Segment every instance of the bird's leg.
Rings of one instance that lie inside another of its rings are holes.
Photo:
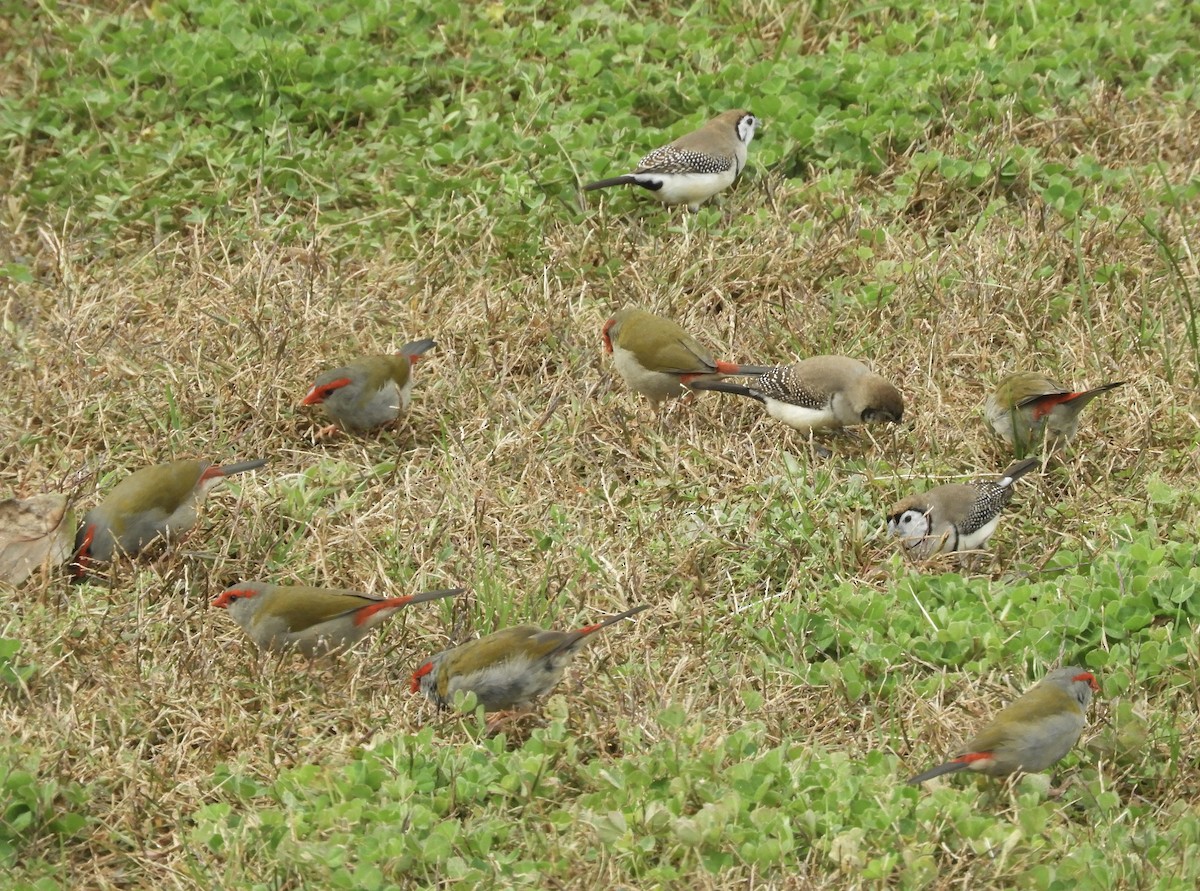
[[[833,451],[818,441],[814,430],[810,429],[807,433],[807,439],[809,447],[815,458],[823,460],[830,460],[833,456]]]
[[[506,730],[519,723],[521,719],[529,716],[533,713],[531,708],[527,706],[522,708],[513,708],[489,713],[486,720],[486,729],[489,735],[494,735],[502,730]]]
[[[326,439],[332,438],[342,432],[337,424],[330,424],[318,429],[314,435],[314,442],[320,441]]]

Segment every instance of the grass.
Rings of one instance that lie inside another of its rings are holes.
[[[426,14],[371,4],[161,4],[114,9],[31,6],[18,13],[0,77],[9,196],[0,215],[0,342],[9,394],[0,416],[2,492],[70,491],[83,509],[132,469],[176,457],[271,458],[268,467],[213,494],[197,531],[175,554],[115,569],[111,585],[68,586],[57,571],[3,592],[8,616],[0,628],[0,860],[16,887],[1038,887],[1194,887],[1197,874],[1197,527],[1196,170],[1195,32],[1187,6],[939,3],[862,9],[729,3],[676,16],[663,8],[434,5]],[[756,404],[709,394],[657,416],[625,388],[599,346],[602,322],[627,303],[672,315],[725,359],[768,363],[830,351],[862,357],[906,394],[905,424],[809,441],[766,419]],[[1071,462],[1022,483],[988,552],[973,565],[909,566],[883,534],[883,510],[916,487],[999,472],[1012,457],[986,434],[980,411],[990,383],[1017,367],[1039,367],[1077,385],[1129,381],[1089,406]],[[601,635],[530,724],[492,738],[473,715],[437,715],[407,691],[410,671],[446,645],[520,621],[567,628],[643,601],[652,610]],[[406,612],[343,660],[264,659],[210,600],[243,577],[399,592],[464,584],[469,595]],[[902,785],[1059,662],[1087,664],[1104,685],[1083,741],[1052,773],[1014,786],[959,780],[921,791]],[[610,173],[719,108],[746,104],[767,121],[742,179],[719,204],[685,220],[620,190],[581,202],[574,183]],[[295,406],[319,370],[426,335],[439,342],[418,368],[411,415],[393,432],[313,443],[321,418]]]

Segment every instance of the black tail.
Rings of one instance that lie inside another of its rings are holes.
[[[1002,473],[1000,483],[1003,485],[1006,479],[1010,485],[1032,470],[1040,465],[1040,459],[1034,457],[1022,460],[1015,463],[1010,466]]]
[[[623,175],[604,179],[587,184],[582,187],[586,191],[590,191],[618,185],[633,184],[637,184],[637,180],[632,176],[627,174]]]
[[[729,393],[751,398],[761,402],[765,402],[764,398],[758,393],[745,385],[711,380],[695,380],[686,385],[693,390],[705,390]]]

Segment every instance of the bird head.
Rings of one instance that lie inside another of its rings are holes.
[[[93,522],[89,522],[85,522],[78,530],[75,542],[74,554],[70,565],[72,570],[72,580],[78,582],[83,581],[89,575],[89,567],[92,561],[91,554],[91,549],[97,530],[97,525]]]
[[[362,384],[356,385],[347,369],[336,369],[319,376],[313,386],[302,400],[301,405],[308,406],[323,403],[336,395],[350,395]]]
[[[436,698],[436,688],[438,677],[437,668],[441,660],[435,657],[418,668],[411,677],[410,692],[415,693],[420,692],[431,698]]]
[[[614,317],[609,319],[604,325],[602,329],[602,336],[605,353],[613,354],[613,343],[612,338],[618,333],[619,329],[617,319]],[[616,332],[613,328],[617,328]]]
[[[902,538],[907,548],[923,540],[930,534],[932,506],[916,500],[916,496],[911,496],[893,506],[887,517],[887,527],[890,534]]]
[[[227,610],[232,617],[239,621],[243,618],[257,611],[263,601],[261,596],[269,589],[264,583],[243,581],[221,593],[211,604],[214,608]]]
[[[740,142],[747,145],[751,142],[760,123],[759,119],[749,111],[743,111],[739,110],[736,127],[737,137]]]
[[[1094,693],[1099,693],[1101,689],[1093,673],[1076,666],[1071,666],[1058,669],[1048,674],[1044,681],[1064,687],[1079,702],[1080,706],[1086,709]]]

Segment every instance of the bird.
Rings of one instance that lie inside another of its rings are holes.
[[[122,480],[101,502],[86,513],[76,535],[72,567],[75,580],[85,579],[93,562],[111,560],[118,552],[135,557],[157,538],[174,541],[196,525],[198,507],[210,490],[231,476],[260,468],[266,463],[265,457],[220,467],[204,460],[182,460],[142,468]]]
[[[666,398],[680,395],[697,380],[714,379],[727,375],[758,375],[771,371],[767,366],[740,365],[716,360],[711,353],[676,323],[638,308],[624,308],[607,320],[602,330],[604,349],[613,356],[617,370],[632,389],[648,397],[656,407]]]
[[[355,591],[304,586],[275,585],[258,581],[242,581],[221,593],[212,603],[213,608],[226,609],[232,619],[239,624],[259,649],[275,653],[297,651],[310,658],[344,652],[405,606],[459,595],[465,588],[442,589],[401,597],[381,598]]]
[[[1037,772],[1045,770],[1065,756],[1078,740],[1086,724],[1086,711],[1094,692],[1100,692],[1100,687],[1092,672],[1073,666],[1052,670],[1040,682],[999,712],[979,733],[963,745],[953,759],[909,778],[908,784],[919,784],[938,776],[966,769],[975,770],[994,777],[1005,776],[1018,771]]]
[[[692,389],[725,392],[752,398],[762,403],[770,416],[799,431],[807,432],[823,428],[835,428],[875,422],[900,422],[903,415],[903,398],[899,391],[885,379],[869,370],[862,362],[846,356],[823,355],[809,358],[794,364],[771,368],[757,379],[744,383],[702,380],[691,383]]]
[[[979,549],[983,547],[997,528],[1001,511],[1011,498],[1013,483],[1040,464],[1037,458],[1029,458],[1011,465],[997,481],[987,480],[941,485],[921,493],[908,496],[891,507],[887,515],[888,532],[902,538],[905,549],[915,557],[926,558],[936,554]]]
[[[504,629],[437,654],[415,671],[411,681],[411,692],[422,693],[440,707],[450,706],[457,691],[474,691],[478,702],[488,712],[525,707],[558,684],[568,665],[592,634],[648,608],[641,605],[572,632],[543,630],[531,624]]]
[[[760,122],[749,110],[735,109],[721,113],[698,129],[650,152],[642,158],[633,172],[588,183],[583,188],[588,191],[619,185],[637,185],[650,191],[651,196],[666,206],[685,205],[694,214],[703,203],[732,184],[746,164],[748,147]]]
[[[1082,409],[1097,396],[1122,385],[1125,381],[1112,382],[1086,391],[1072,391],[1042,373],[1033,371],[1018,371],[1003,377],[986,400],[984,411],[986,421],[997,435],[1021,452],[1039,444],[1045,438],[1056,449],[1075,438]]]
[[[354,432],[363,432],[395,422],[411,405],[412,367],[426,351],[436,346],[435,340],[426,338],[403,345],[396,354],[367,356],[342,367],[321,373],[301,402],[302,406],[321,405],[335,423],[321,430],[321,435],[331,434],[341,428]]]

